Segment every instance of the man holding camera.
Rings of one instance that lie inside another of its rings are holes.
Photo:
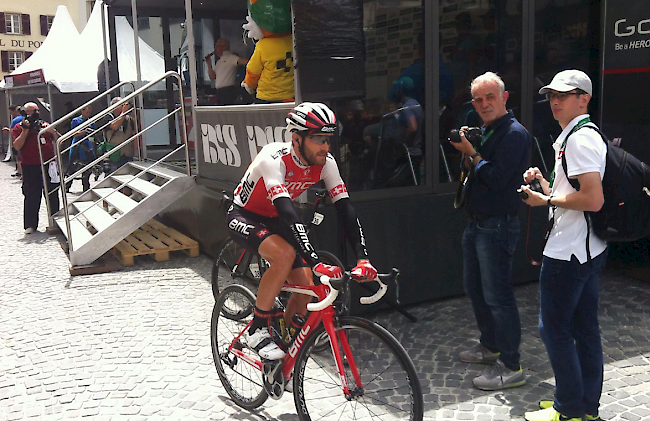
[[[525,385],[526,380],[520,365],[519,347],[521,338],[520,320],[512,280],[512,259],[520,231],[518,213],[521,203],[516,192],[520,184],[519,174],[529,166],[531,138],[527,131],[505,107],[509,96],[502,79],[494,73],[487,72],[471,81],[472,104],[484,123],[479,136],[471,143],[466,136],[467,127],[461,127],[459,141],[450,143],[463,154],[463,163],[470,172],[466,206],[469,218],[462,240],[463,256],[464,290],[471,300],[480,335],[480,342],[475,346],[459,353],[459,357],[462,362],[492,364],[481,375],[473,379],[474,386],[483,390],[497,390]]]
[[[553,115],[563,130],[553,145],[556,155],[555,166],[549,181],[545,180],[538,168],[529,168],[523,175],[525,182],[531,184],[536,178],[541,186],[543,194],[525,185],[521,188],[528,196],[525,201],[529,206],[549,206],[550,231],[544,249],[539,283],[540,297],[540,315],[539,330],[555,375],[555,400],[540,400],[541,410],[525,413],[525,419],[531,421],[571,420],[599,420],[598,410],[603,381],[603,357],[598,319],[599,273],[607,259],[607,244],[594,234],[587,221],[585,211],[599,211],[604,202],[602,184],[606,163],[607,146],[591,122],[588,110],[592,92],[592,82],[584,72],[577,70],[567,70],[556,74],[550,84],[540,89],[539,93],[547,95]]]
[[[54,148],[52,142],[59,138],[59,134],[55,130],[43,133],[39,139],[38,134],[41,129],[48,126],[47,122],[40,120],[39,109],[35,103],[29,102],[24,105],[24,109],[27,115],[20,124],[16,125],[13,130],[14,139],[13,146],[20,152],[22,160],[23,182],[22,189],[24,197],[24,227],[26,235],[36,231],[38,227],[38,217],[43,189],[42,165],[37,144],[40,140],[43,160],[48,160],[54,156]],[[59,210],[59,201],[57,193],[49,193],[59,185],[55,167],[53,177],[49,173],[50,167],[45,168],[47,187],[52,214]],[[51,178],[56,179],[54,183]]]

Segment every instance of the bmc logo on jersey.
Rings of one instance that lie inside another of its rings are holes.
[[[263,147],[270,143],[279,142],[291,142],[291,133],[284,126],[278,127],[267,126],[263,128],[259,126],[246,126],[248,143],[250,153],[251,157],[251,161],[255,159],[259,151]]]
[[[300,193],[302,192],[311,186],[316,183],[313,181],[297,181],[295,182],[289,182],[285,184],[287,189],[290,193],[296,192]],[[293,194],[290,195],[293,197]]]
[[[203,149],[204,161],[207,163],[221,164],[232,167],[241,167],[241,157],[237,146],[237,139],[234,125],[222,125],[218,124],[213,126],[208,124],[201,124],[201,134]]]

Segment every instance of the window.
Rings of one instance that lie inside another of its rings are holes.
[[[521,45],[522,39],[521,20],[522,0],[515,0],[488,5],[489,2],[467,1],[459,2],[447,0],[440,2],[439,10],[440,16],[439,87],[440,102],[439,133],[440,162],[438,175],[440,183],[457,182],[460,175],[460,153],[447,141],[450,130],[466,126],[479,126],[483,124],[474,108],[469,87],[472,80],[488,71],[496,73],[504,80],[505,88],[510,94],[505,108],[513,111],[516,118],[520,119],[521,99]]]
[[[562,129],[554,118],[548,100],[542,95],[538,94],[537,90],[550,82],[557,72],[568,69],[579,69],[589,74],[590,67],[590,41],[591,33],[589,29],[590,11],[590,2],[586,0],[569,2],[550,2],[542,7],[538,6],[535,16],[535,80],[536,84],[535,91],[531,93],[534,99],[533,112],[533,129],[532,133],[537,143],[536,148],[542,153],[533,153],[533,165],[538,167],[548,175],[553,168],[555,152],[552,145]],[[590,73],[592,82],[597,81],[597,75]],[[592,110],[595,103],[592,99],[590,106]]]
[[[12,72],[23,63],[24,59],[24,53],[19,51],[10,51],[8,52],[9,62],[9,71]]]
[[[336,105],[336,111],[342,124],[340,156],[340,169],[349,191],[376,190],[427,184],[431,181],[425,179],[425,87],[424,51],[428,48],[424,44],[424,24],[423,3],[419,1],[383,1],[365,0],[363,6],[363,25],[366,53],[365,67],[366,93],[365,98],[351,101],[346,100]]]
[[[21,14],[5,14],[6,34],[22,34],[21,29]]]
[[[40,14],[40,19],[41,35],[46,37],[51,29],[54,17],[55,16],[41,15]]]

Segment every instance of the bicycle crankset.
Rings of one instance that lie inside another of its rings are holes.
[[[271,398],[276,400],[280,399],[285,389],[285,382],[281,370],[282,365],[281,361],[265,361],[263,365],[263,382],[265,390]]]

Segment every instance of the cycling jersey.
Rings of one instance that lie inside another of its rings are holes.
[[[321,167],[316,165],[311,166],[303,164],[297,156],[291,143],[271,143],[264,147],[250,165],[234,193],[234,204],[246,211],[268,218],[278,218],[285,229],[276,231],[267,224],[261,229],[257,229],[257,218],[248,218],[243,212],[229,214],[229,226],[232,237],[243,243],[259,245],[268,235],[279,234],[292,245],[309,265],[313,266],[318,262],[319,258],[309,240],[306,230],[292,204],[291,200],[319,181],[323,180],[344,227],[346,236],[353,248],[358,259],[367,259],[367,253],[363,232],[355,212],[350,203],[346,187],[340,176],[337,164],[332,155],[328,153],[325,165]],[[253,235],[259,236],[253,244],[250,240]],[[245,226],[247,232],[241,232]]]
[[[323,179],[333,202],[349,197],[346,187],[340,176],[337,164],[332,155],[328,154],[326,163],[323,167],[304,165],[296,155],[291,143],[272,143],[263,147],[260,152],[249,167],[234,193],[234,203],[249,211],[268,217],[278,217],[278,212],[273,202],[276,198],[283,197],[294,199],[314,184]]]

